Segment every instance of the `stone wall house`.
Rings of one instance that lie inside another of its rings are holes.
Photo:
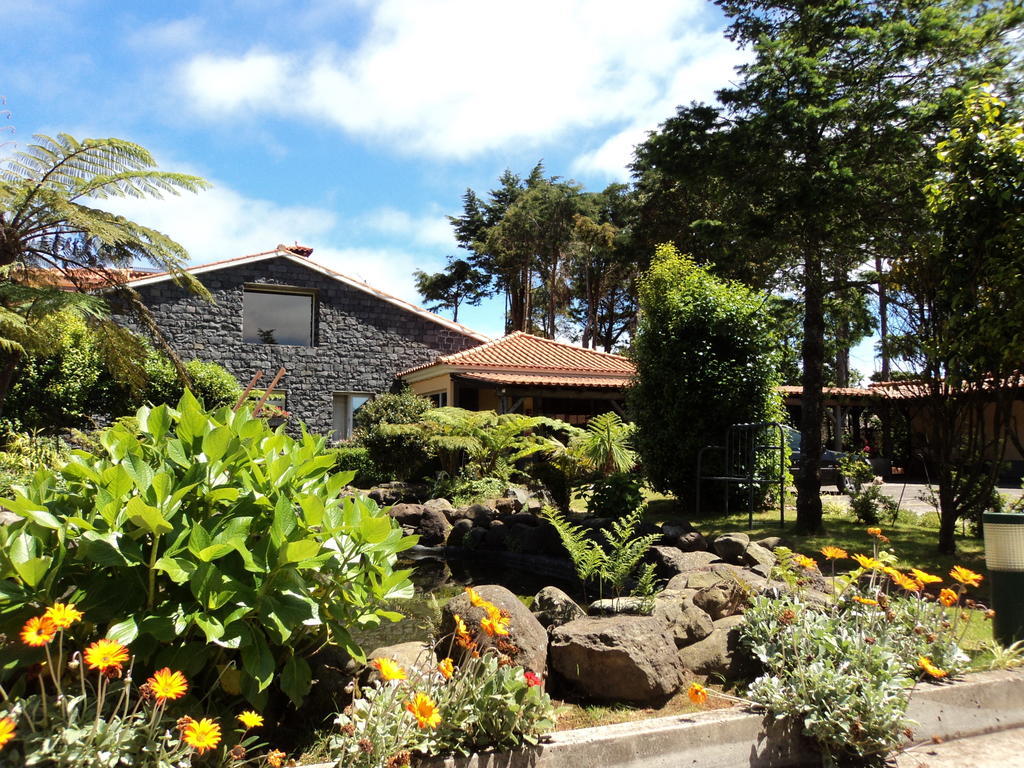
[[[209,290],[213,303],[178,286],[166,272],[127,281],[138,293],[166,337],[183,360],[194,359],[221,363],[244,385],[259,369],[266,373],[260,385],[265,386],[281,366],[288,372],[276,390],[282,394],[274,403],[291,413],[293,420],[304,422],[310,431],[345,440],[351,433],[353,412],[372,395],[392,390],[398,372],[490,340],[484,335],[334,271],[310,259],[312,248],[279,246],[271,251],[188,268],[189,272]]]

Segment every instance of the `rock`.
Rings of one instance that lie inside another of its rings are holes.
[[[415,571],[412,576],[418,591],[422,593],[429,593],[443,586],[449,582],[452,576],[450,568],[447,562],[443,560],[430,558],[417,559]]]
[[[447,541],[447,546],[456,547],[461,547],[466,546],[468,533],[473,529],[473,521],[463,518],[455,521],[450,530]]]
[[[700,533],[696,531],[692,531],[679,537],[676,545],[680,550],[686,552],[703,551],[707,551],[711,548],[705,537]]]
[[[400,524],[404,526],[418,527],[423,515],[424,509],[423,505],[406,503],[397,503],[388,510],[388,514]]]
[[[588,699],[611,701],[625,701],[643,704],[658,704],[670,698],[680,687],[683,681],[683,668],[672,636],[661,618],[618,616],[610,618],[583,618],[558,627],[551,632],[550,659],[552,669]]]
[[[453,526],[442,511],[425,509],[419,522],[418,529],[420,537],[420,544],[426,546],[435,546],[445,543]]]
[[[499,498],[492,501],[496,514],[504,518],[510,517],[512,515],[517,511],[515,503],[513,499],[505,498]]]
[[[742,533],[726,533],[720,535],[714,539],[712,546],[713,550],[724,560],[734,563],[740,563],[740,558],[750,542],[749,535]]]
[[[651,601],[640,597],[630,596],[601,599],[591,603],[588,608],[587,613],[592,616],[635,615],[645,615],[649,613],[651,605]]]
[[[678,546],[679,539],[689,533],[694,531],[693,527],[687,523],[676,524],[672,523],[664,523],[661,528],[662,538],[662,543],[668,546]]]
[[[742,555],[741,559],[744,564],[749,566],[760,575],[766,577],[770,575],[771,568],[775,565],[777,558],[771,551],[756,543],[750,543]]]
[[[496,514],[493,508],[485,504],[480,503],[458,508],[453,514],[455,517],[469,519],[480,525],[485,525],[495,518]]]
[[[777,547],[781,546],[790,547],[789,543],[784,538],[777,536],[769,536],[753,542],[770,551],[774,550]]]
[[[529,513],[517,513],[509,516],[507,521],[509,525],[521,525],[535,527],[539,525],[542,521],[541,518]]]
[[[533,603],[533,612],[540,624],[549,629],[567,623],[576,619],[585,617],[585,611],[563,591],[553,586],[543,587],[535,596]]]
[[[381,657],[390,659],[396,662],[404,669],[418,669],[424,672],[430,672],[434,667],[434,654],[429,646],[419,641],[414,641],[377,648],[367,655],[367,667],[360,676],[362,685],[379,679],[379,674],[372,666],[372,660]]]
[[[678,651],[678,657],[684,668],[696,674],[721,676],[727,679],[734,679],[749,673],[751,662],[738,651],[740,628],[744,621],[744,616],[731,616],[714,622],[713,631],[705,638]]]
[[[487,529],[482,541],[482,547],[489,550],[504,551],[507,549],[508,528],[505,524],[498,520],[494,520]]]
[[[509,486],[505,492],[504,497],[512,500],[516,513],[525,507],[529,497],[529,493],[526,489],[516,486]]]
[[[717,556],[708,552],[683,552],[676,547],[652,546],[645,556],[645,561],[654,563],[656,576],[662,579],[670,579],[680,573],[705,566],[716,560]]]
[[[677,647],[681,647],[698,641],[708,636],[713,631],[713,621],[707,613],[695,605],[689,591],[665,590],[655,597],[652,616],[663,620],[672,634]]]
[[[735,580],[722,580],[717,583],[700,589],[693,597],[693,603],[699,608],[708,614],[714,621],[740,613],[747,602],[747,593]]]
[[[441,513],[451,520],[456,510],[450,502],[450,501],[444,498],[437,498],[426,501],[423,505],[424,511],[437,511]]]
[[[510,591],[498,585],[482,585],[474,588],[480,596],[508,614],[508,622],[511,633],[508,637],[489,637],[480,630],[480,620],[487,615],[483,609],[471,605],[468,595],[460,594],[450,600],[442,610],[440,635],[442,640],[436,648],[440,658],[449,655],[450,643],[446,640],[452,637],[455,627],[454,615],[460,615],[482,649],[497,648],[512,658],[513,662],[543,677],[547,672],[547,657],[548,635],[547,631],[524,604]],[[450,649],[454,652],[460,651],[457,646]]]
[[[522,508],[526,511],[537,514],[539,514],[543,508],[556,506],[554,500],[545,488],[540,490],[534,491],[530,494]]]
[[[483,548],[484,540],[486,537],[488,530],[480,527],[472,527],[467,533],[462,545],[470,549],[479,549]]]

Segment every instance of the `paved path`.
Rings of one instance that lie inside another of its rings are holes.
[[[1024,768],[1024,729],[1015,729],[950,741],[937,745],[926,744],[902,753],[896,758],[895,765],[899,768]]]
[[[903,483],[887,482],[881,486],[884,493],[898,502],[901,508],[909,510],[919,515],[928,512],[935,512],[935,507],[925,500],[929,486],[923,483]],[[1020,497],[1024,492],[1019,486],[1000,486],[998,489],[1001,494],[1015,499]],[[821,487],[824,493],[840,495],[845,499],[845,494],[840,494],[835,485]]]

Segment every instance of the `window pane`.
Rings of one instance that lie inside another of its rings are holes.
[[[312,346],[313,296],[308,294],[279,293],[245,290],[244,295],[243,320],[243,341],[251,343]]]

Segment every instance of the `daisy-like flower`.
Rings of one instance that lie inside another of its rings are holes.
[[[422,729],[431,728],[435,728],[441,723],[441,717],[438,711],[436,703],[430,696],[421,692],[415,694],[413,699],[405,703],[405,707],[409,712],[413,714],[417,721],[418,727]]]
[[[286,755],[283,751],[275,749],[266,754],[267,765],[271,768],[282,768]]]
[[[503,636],[509,635],[508,625],[499,618],[487,617],[480,620],[481,629],[489,636],[493,637],[498,635]]]
[[[216,747],[221,742],[221,732],[219,724],[215,720],[208,718],[202,718],[201,720],[189,722],[182,730],[182,740],[200,754]]]
[[[454,668],[453,660],[449,658],[445,658],[437,665],[437,669],[447,681],[449,679],[453,676]]]
[[[864,605],[873,606],[878,606],[878,601],[874,599],[866,598],[859,596],[854,596],[853,599],[856,602]]]
[[[249,729],[261,727],[264,723],[264,718],[256,712],[251,710],[245,710],[237,716],[237,720],[248,730]]]
[[[808,570],[812,570],[818,567],[816,561],[811,558],[801,554],[796,554],[794,557],[794,561],[798,566]]]
[[[954,566],[949,573],[953,579],[965,585],[975,587],[979,587],[983,579],[982,575],[961,566]]]
[[[954,591],[944,587],[940,592],[938,598],[939,602],[946,607],[950,607],[957,604],[959,600],[959,595]]]
[[[2,750],[9,742],[15,738],[16,734],[16,723],[11,717],[4,717],[0,719],[0,750]]]
[[[937,679],[941,679],[948,676],[948,672],[939,668],[926,656],[922,656],[918,658],[918,666],[929,676]]]
[[[877,527],[870,527],[866,529],[868,535],[876,537],[882,537],[882,530]]]
[[[69,603],[67,604],[58,602],[46,610],[44,617],[50,619],[58,629],[67,629],[83,617],[83,613],[75,609],[75,603]]]
[[[910,572],[916,580],[923,584],[940,583],[942,578],[928,573],[915,568],[911,568]]]
[[[30,618],[23,627],[20,636],[23,643],[33,647],[41,647],[50,643],[54,638],[58,632],[58,628],[52,620],[45,616]]]
[[[121,643],[105,638],[91,644],[84,652],[84,660],[90,669],[97,669],[103,672],[112,669],[120,670],[129,657],[127,650]]]
[[[543,685],[543,679],[532,671],[525,671],[524,674],[525,679],[529,687],[534,687]]]
[[[381,679],[386,681],[407,679],[407,675],[404,669],[396,662],[391,659],[382,657],[371,660],[371,665],[379,672]]]
[[[823,547],[820,551],[822,555],[828,559],[845,559],[849,557],[848,553],[841,548],[829,545]]]
[[[147,681],[153,696],[160,702],[182,698],[188,690],[188,684],[184,675],[179,671],[172,671],[166,667],[155,672]]]
[[[489,603],[472,588],[467,586],[465,589],[465,593],[468,597],[471,605],[482,608]]]
[[[688,690],[688,696],[691,702],[696,705],[702,705],[707,702],[709,695],[707,689],[701,684],[696,682],[692,682]]]
[[[863,568],[869,570],[879,569],[882,565],[881,561],[874,558],[859,554],[855,554],[851,557]]]
[[[911,592],[920,592],[923,588],[923,584],[914,578],[901,573],[898,573],[891,577],[893,582],[905,590]]]

